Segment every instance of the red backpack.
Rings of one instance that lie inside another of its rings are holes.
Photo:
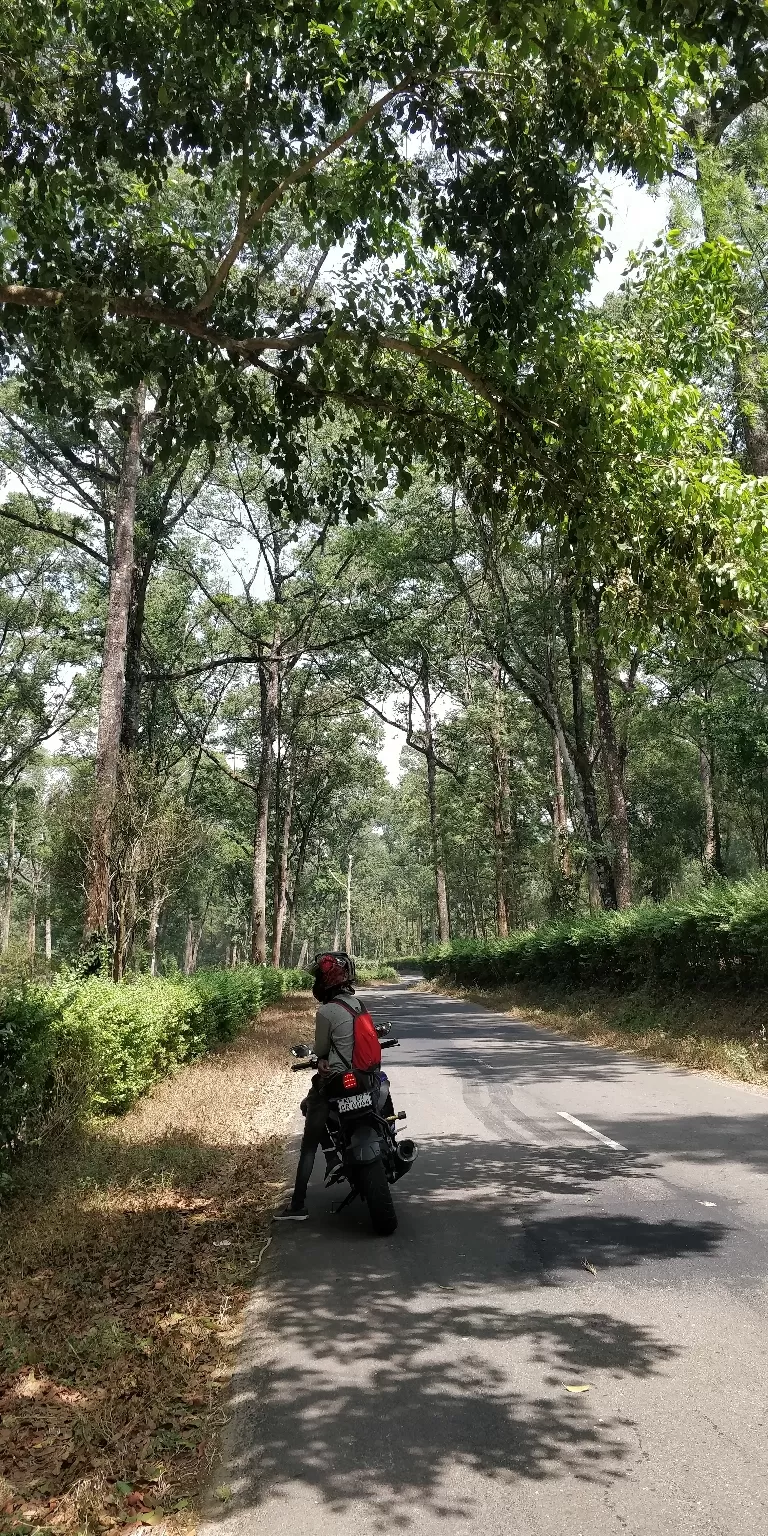
[[[353,1016],[353,1048],[351,1068],[361,1072],[369,1072],[381,1066],[381,1046],[372,1017],[364,1006],[358,1014],[339,996],[332,1000],[344,1007]],[[335,1045],[337,1055],[341,1054]]]

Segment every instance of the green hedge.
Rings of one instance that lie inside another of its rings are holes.
[[[51,985],[29,984],[11,988],[0,998],[0,1167],[20,1142],[91,1113],[121,1112],[177,1063],[189,1061],[237,1034],[262,1008],[286,993],[311,986],[311,978],[299,971],[244,966],[234,970],[199,971],[191,977],[137,978],[118,984],[99,978],[60,978]]]
[[[355,960],[356,981],[363,985],[377,981],[388,981],[397,980],[397,973],[391,963],[373,960]]]
[[[650,982],[666,988],[694,989],[722,985],[755,988],[768,986],[768,877],[737,883],[718,882],[690,900],[638,906],[627,910],[553,924],[528,932],[517,932],[504,941],[461,942],[428,951],[421,961],[426,975],[467,986],[490,987],[521,981],[564,983],[628,990]]]

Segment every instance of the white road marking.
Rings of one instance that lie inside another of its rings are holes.
[[[626,1147],[619,1143],[609,1138],[579,1119],[566,1112],[558,1112],[559,1116],[567,1120],[585,1132],[611,1148],[615,1150],[627,1151]]]

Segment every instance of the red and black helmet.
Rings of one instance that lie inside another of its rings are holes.
[[[320,1002],[327,1001],[338,992],[350,987],[355,981],[355,962],[345,951],[321,952],[315,956],[311,966],[315,978],[313,992]]]

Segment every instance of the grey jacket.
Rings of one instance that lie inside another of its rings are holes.
[[[354,1022],[348,1008],[353,1009],[356,1016],[363,1010],[363,1004],[354,994],[345,992],[339,995],[347,1006],[343,1006],[335,999],[318,1007],[316,1014],[314,1047],[317,1057],[328,1059],[331,1071],[348,1070],[351,1064],[354,1045]]]

